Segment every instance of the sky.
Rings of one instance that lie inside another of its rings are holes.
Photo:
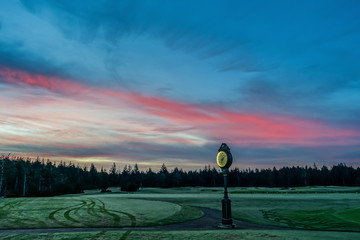
[[[58,161],[73,162],[82,166],[93,164],[108,168],[115,162],[120,168],[126,164],[138,164],[140,169],[159,169],[163,163],[170,168],[177,167],[187,170],[195,170],[207,165],[216,166],[217,151],[223,141],[229,145],[234,159],[232,168],[267,168],[286,166],[329,166],[340,163],[360,167],[360,32],[360,1],[309,1],[237,1],[159,1],[155,0],[141,1],[82,1],[78,0],[60,1],[12,1],[0,0],[0,154],[42,158]]]

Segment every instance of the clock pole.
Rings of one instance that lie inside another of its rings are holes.
[[[228,169],[232,163],[232,155],[230,151],[230,148],[225,144],[227,143],[222,143],[219,149],[219,153],[217,158],[218,165],[221,167],[224,178],[224,196],[222,200],[222,221],[220,225],[218,226],[221,228],[234,228],[235,226],[232,221],[231,210],[231,201],[228,196],[227,185],[228,185],[227,176],[229,172]],[[223,162],[224,158],[219,156],[221,156],[220,152],[224,152],[226,155],[226,161],[225,163]]]

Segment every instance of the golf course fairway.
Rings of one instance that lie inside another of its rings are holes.
[[[202,209],[208,209],[221,213],[222,188],[194,188],[179,188],[167,189],[153,188],[141,189],[135,193],[124,193],[114,188],[112,193],[101,193],[97,190],[86,191],[85,193],[52,197],[24,198],[8,198],[0,200],[0,239],[150,239],[270,239],[360,239],[360,199],[359,188],[325,187],[311,187],[287,190],[262,188],[235,188],[228,190],[232,203],[232,214],[234,219],[261,227],[255,228],[240,226],[233,230],[216,230],[216,226],[209,226],[209,230],[189,231],[179,225],[179,229],[163,230],[159,227],[151,229],[151,227],[172,224],[178,224],[203,217]],[[37,232],[30,229],[42,230]],[[63,229],[60,233],[57,229]],[[219,216],[218,222],[222,221]]]

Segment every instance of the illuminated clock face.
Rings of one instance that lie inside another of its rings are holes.
[[[217,164],[220,165],[218,166],[222,168],[223,167],[227,164],[228,160],[228,156],[227,155],[224,151],[220,151],[217,156]]]

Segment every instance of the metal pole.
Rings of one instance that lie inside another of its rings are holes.
[[[224,199],[228,199],[227,183],[227,173],[225,173],[223,174],[224,178]]]
[[[225,228],[234,228],[235,226],[233,225],[231,213],[231,201],[228,196],[227,185],[227,179],[228,169],[223,169],[224,183],[224,197],[222,200],[222,223],[220,227]]]

